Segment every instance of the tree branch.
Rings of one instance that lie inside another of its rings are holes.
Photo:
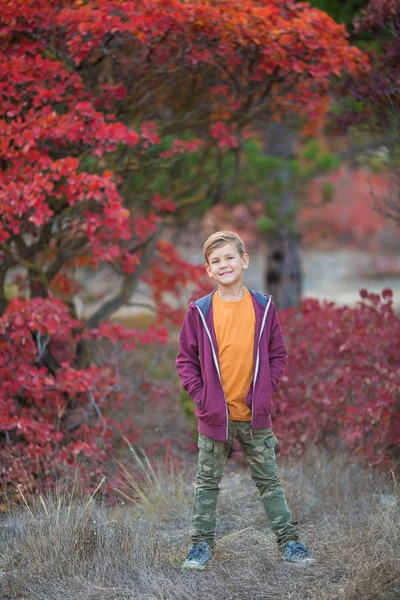
[[[84,247],[87,242],[87,237],[83,235],[83,237],[76,239],[70,246],[60,249],[58,256],[56,258],[46,271],[46,277],[49,284],[60,270],[68,259],[71,258],[71,253],[75,251]]]
[[[141,258],[141,262],[134,274],[131,276],[125,276],[125,281],[119,294],[115,297],[104,303],[87,321],[86,326],[89,329],[96,328],[103,321],[115,312],[123,305],[129,304],[131,297],[138,285],[142,276],[147,268],[150,261],[153,258],[156,247],[164,228],[164,223],[160,223],[154,233],[148,241]]]

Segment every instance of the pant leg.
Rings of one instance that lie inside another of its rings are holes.
[[[215,535],[216,523],[217,503],[219,491],[219,484],[223,476],[224,468],[228,453],[232,443],[234,433],[233,428],[229,423],[229,429],[228,440],[224,442],[214,440],[200,433],[198,439],[199,452],[195,494],[195,498],[194,509],[192,519],[192,540],[193,544],[197,544],[203,541],[207,542],[212,548],[215,546]]]
[[[298,531],[292,520],[278,472],[274,447],[278,441],[270,428],[259,430],[250,430],[250,424],[242,422],[237,429],[238,437],[242,450],[249,464],[251,476],[259,491],[262,503],[270,526],[277,537],[278,545],[282,547],[290,540],[299,540]]]

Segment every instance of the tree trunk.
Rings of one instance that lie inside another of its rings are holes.
[[[285,229],[274,231],[268,238],[267,261],[267,266],[265,275],[267,292],[273,296],[274,302],[278,309],[284,309],[292,307],[297,307],[301,296],[302,288],[300,234],[290,232]]]
[[[269,155],[280,159],[280,167],[273,173],[273,177],[280,182],[280,195],[272,200],[268,197],[265,201],[266,213],[271,213],[271,202],[274,203],[274,214],[276,227],[266,235],[267,247],[267,256],[265,278],[267,292],[273,295],[275,303],[278,309],[285,309],[298,306],[302,292],[301,237],[296,225],[297,213],[296,191],[291,183],[291,176],[289,161],[295,157],[294,147],[295,143],[295,134],[292,128],[286,123],[274,123],[266,130],[264,151]]]

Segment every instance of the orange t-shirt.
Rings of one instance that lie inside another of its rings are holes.
[[[255,327],[255,313],[250,292],[247,289],[242,299],[238,301],[223,301],[215,291],[212,302],[214,325],[218,347],[218,357],[222,384],[229,410],[229,419],[235,421],[251,421],[252,412],[245,404],[245,399],[253,378],[254,372],[253,358]]]

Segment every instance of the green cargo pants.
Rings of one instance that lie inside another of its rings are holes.
[[[238,439],[244,455],[249,463],[251,476],[259,491],[266,515],[272,531],[276,534],[278,545],[283,548],[289,540],[298,540],[298,531],[293,523],[277,469],[274,447],[278,441],[270,428],[259,430],[251,430],[249,422],[229,421],[228,436],[227,441],[217,441],[199,433],[198,441],[199,451],[194,510],[192,520],[192,539],[193,545],[205,540],[213,549],[215,545],[215,538],[217,502],[219,491],[219,484],[222,478],[228,453],[234,439]]]

